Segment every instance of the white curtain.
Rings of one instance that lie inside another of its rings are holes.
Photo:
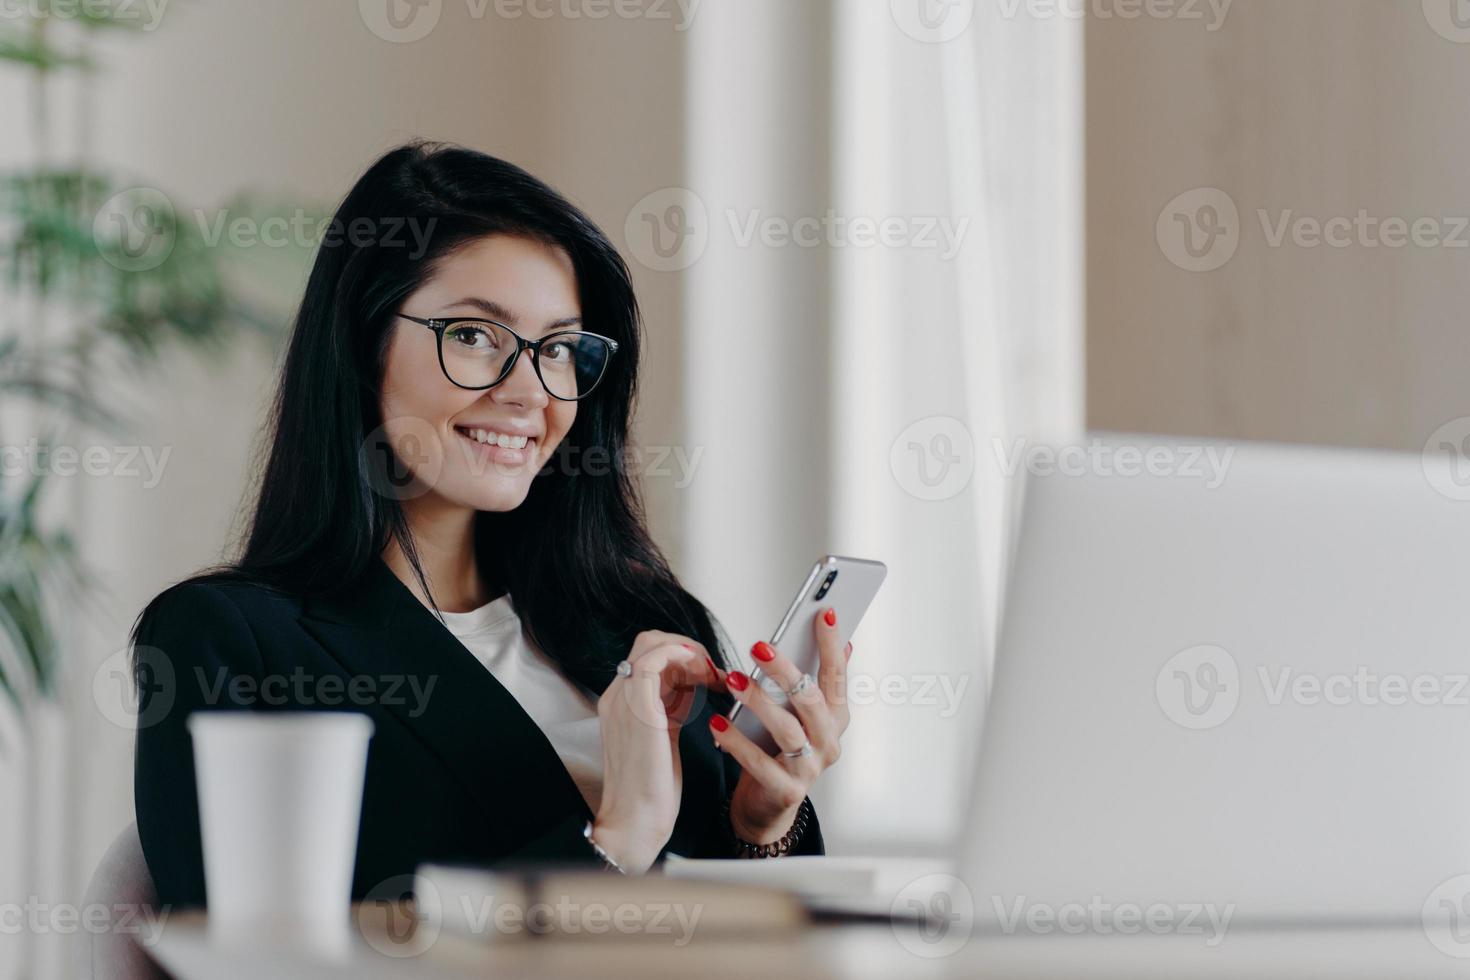
[[[836,0],[800,6],[775,0],[705,6],[690,35],[689,146],[686,363],[687,441],[702,460],[686,496],[683,572],[743,647],[767,635],[808,563],[826,551],[883,559],[891,571],[883,593],[854,640],[853,715],[843,761],[825,780],[818,801],[834,848],[932,851],[954,835],[983,711],[1020,481],[1004,470],[1017,444],[1077,438],[1083,427],[1082,33],[1075,21],[1006,16],[1004,5],[926,0]]]

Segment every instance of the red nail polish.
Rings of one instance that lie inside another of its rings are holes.
[[[729,726],[728,720],[723,715],[713,715],[710,720],[710,726],[714,731],[721,732],[725,732]]]
[[[824,614],[824,622],[830,627],[836,626],[836,614],[834,609],[828,608]]]
[[[751,679],[747,675],[740,671],[736,670],[729,673],[726,677],[726,683],[732,690],[744,692],[748,687]]]
[[[775,658],[776,652],[769,644],[764,641],[757,641],[752,648],[752,656],[757,660],[763,662],[770,662]]]

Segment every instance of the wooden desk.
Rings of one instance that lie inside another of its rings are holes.
[[[413,920],[381,907],[359,911],[360,930],[342,960],[328,963],[272,946],[264,937],[249,949],[224,950],[211,943],[203,916],[187,913],[171,917],[152,953],[179,980],[410,980],[482,980],[487,977],[619,980],[780,980],[797,977],[806,980],[955,980],[977,978],[1143,980],[1150,978],[1254,978],[1331,977],[1335,980],[1429,980],[1470,975],[1470,959],[1456,959],[1438,951],[1420,929],[1232,931],[1212,949],[1196,936],[1056,936],[972,937],[950,956],[928,956],[915,924],[821,924],[785,937],[756,937],[743,941],[700,937],[678,947],[668,939],[633,936],[568,939],[525,938],[486,943],[444,934],[434,937],[402,928]]]

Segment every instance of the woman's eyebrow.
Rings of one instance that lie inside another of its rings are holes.
[[[495,301],[479,297],[467,297],[450,304],[450,307],[472,307],[480,311],[490,318],[513,328],[519,326],[520,318],[508,309]],[[581,324],[582,320],[579,315],[557,319],[546,326],[546,332],[549,332]]]

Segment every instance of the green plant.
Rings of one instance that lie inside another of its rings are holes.
[[[179,218],[164,191],[83,162],[51,163],[50,126],[54,78],[63,72],[78,76],[82,100],[92,98],[91,81],[98,71],[92,51],[97,31],[137,29],[135,2],[31,0],[25,17],[0,22],[0,71],[16,72],[31,89],[31,134],[37,162],[23,169],[0,172],[0,377],[0,404],[10,407],[0,428],[0,445],[49,427],[42,450],[69,425],[106,430],[122,423],[102,407],[98,379],[143,370],[170,344],[217,351],[240,332],[276,330],[280,318],[242,297],[240,255],[207,239],[199,226]],[[58,598],[69,601],[85,590],[86,580],[64,518],[48,525],[42,503],[52,486],[43,473],[8,474],[0,468],[0,692],[13,699],[52,692],[60,657],[56,625],[48,611]],[[258,214],[263,204],[239,196],[225,206],[239,213]],[[23,410],[29,420],[18,433],[14,416]]]

